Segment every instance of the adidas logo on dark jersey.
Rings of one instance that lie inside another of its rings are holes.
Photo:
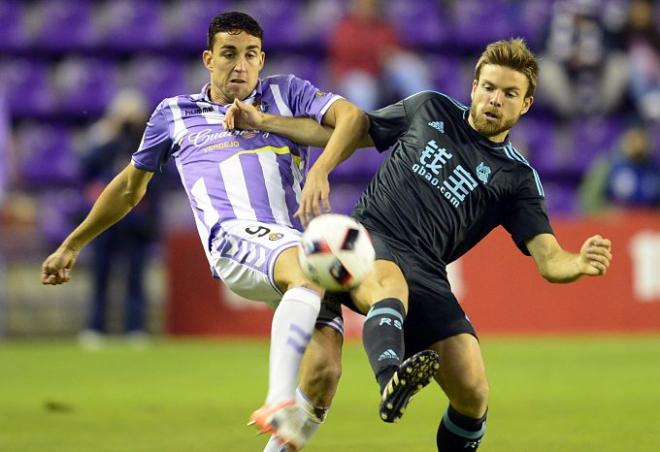
[[[437,130],[442,133],[444,133],[444,122],[442,121],[433,121],[428,123],[429,126]]]
[[[379,356],[378,361],[380,361],[386,359],[398,359],[398,355],[391,349],[389,349],[385,351]]]

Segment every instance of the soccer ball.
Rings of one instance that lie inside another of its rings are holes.
[[[306,276],[327,290],[336,291],[346,291],[357,286],[372,268],[375,257],[375,252],[368,233],[364,227],[356,221],[348,216],[336,214],[326,214],[315,218],[310,222],[302,236],[299,248],[299,263]]]

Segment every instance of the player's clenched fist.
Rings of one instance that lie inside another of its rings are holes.
[[[584,275],[595,276],[604,275],[607,271],[610,265],[612,258],[611,245],[611,241],[599,235],[595,235],[587,239],[583,244],[580,251],[580,260],[581,270]]]
[[[64,248],[60,248],[49,256],[42,265],[42,273],[41,278],[42,284],[51,285],[58,285],[69,281],[70,277],[70,271],[75,263],[78,253],[72,250]]]
[[[257,129],[260,127],[263,118],[262,114],[254,105],[235,99],[230,107],[226,111],[223,121],[223,125],[226,130],[242,129],[240,130]]]

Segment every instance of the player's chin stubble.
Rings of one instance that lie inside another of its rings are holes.
[[[519,116],[516,117],[509,120],[503,120],[503,118],[498,118],[498,121],[494,123],[488,121],[481,116],[477,116],[471,109],[470,113],[473,123],[475,126],[475,130],[485,137],[490,137],[495,136],[512,128],[518,120]]]

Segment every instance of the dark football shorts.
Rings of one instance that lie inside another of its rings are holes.
[[[376,259],[388,260],[397,264],[405,276],[409,289],[409,302],[408,313],[404,323],[405,353],[407,357],[427,348],[435,342],[463,333],[467,333],[477,337],[475,330],[451,290],[447,280],[440,271],[433,271],[407,247],[394,241],[385,239],[377,233],[369,230],[376,253]],[[316,324],[341,325],[343,330],[340,303],[359,313],[348,293],[327,293]]]
[[[316,327],[320,327],[327,326],[332,328],[339,332],[343,337],[344,331],[344,325],[341,307],[341,300],[338,293],[328,293],[322,301],[319,314],[316,323]]]

